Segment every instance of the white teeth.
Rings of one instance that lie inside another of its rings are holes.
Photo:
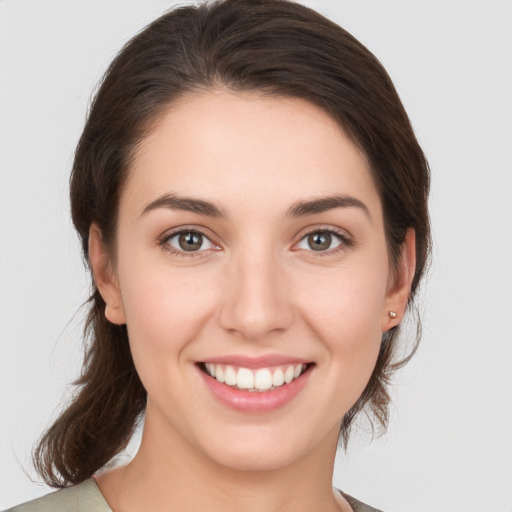
[[[224,376],[226,385],[227,384],[233,386],[237,384],[237,374],[233,368],[229,366],[226,368]]]
[[[255,373],[254,387],[259,390],[266,390],[271,388],[273,384],[272,376],[269,369],[265,368],[266,369],[260,369]]]
[[[286,370],[284,373],[284,380],[287,384],[291,382],[293,380],[294,374],[294,367],[290,365]]]
[[[261,392],[274,389],[284,384],[288,384],[301,375],[306,370],[307,365],[302,364],[292,365],[270,368],[261,368],[257,370],[253,370],[246,368],[235,368],[231,366],[225,366],[218,364],[206,363],[205,368],[208,373],[219,382],[224,383],[230,386],[235,386],[240,389]]]
[[[272,378],[272,382],[273,386],[280,386],[284,384],[284,374],[282,370],[283,369],[278,368],[274,373]]]
[[[254,386],[254,376],[251,370],[244,368],[240,368],[238,371],[236,381],[237,386],[241,389],[252,389]]]
[[[215,369],[215,373],[214,377],[220,382],[222,383],[225,382],[225,377],[224,372],[221,366],[220,365],[216,365]]]

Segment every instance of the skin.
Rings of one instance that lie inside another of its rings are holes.
[[[149,396],[141,449],[131,463],[96,477],[100,488],[113,510],[127,512],[142,510],[210,510],[278,511],[351,510],[345,500],[334,501],[331,480],[340,422],[365,388],[376,362],[382,333],[398,323],[404,314],[414,268],[414,232],[408,231],[400,265],[392,273],[386,248],[381,202],[364,157],[327,113],[302,100],[220,90],[192,94],[173,104],[139,148],[120,200],[115,263],[103,245],[98,227],[91,225],[90,256],[96,282],[106,302],[106,316],[112,323],[127,325],[135,365]],[[300,357],[312,363],[307,382],[297,396],[276,411],[253,414],[232,410],[214,398],[198,372],[197,362],[233,354],[254,357],[271,354]],[[164,206],[143,213],[146,206],[166,193],[212,202],[224,215],[216,217]],[[351,196],[365,205],[334,208],[301,216],[286,215],[296,203],[333,195]],[[165,236],[182,227],[199,229],[207,236],[200,250],[180,255],[177,237],[165,240]],[[314,251],[308,244],[308,233],[327,229],[337,231],[328,250]],[[391,320],[389,309],[399,314]]]

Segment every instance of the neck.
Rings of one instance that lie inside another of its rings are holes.
[[[315,510],[339,512],[340,504],[336,504],[332,490],[332,475],[338,432],[333,432],[323,443],[301,457],[274,469],[254,469],[240,470],[221,465],[197,450],[181,437],[162,432],[158,422],[153,422],[147,417],[140,449],[134,459],[127,465],[103,474],[97,478],[101,490],[113,511],[136,512],[141,510],[168,511],[171,504],[173,510],[224,512],[243,510],[249,512],[264,510],[268,512],[308,512]]]

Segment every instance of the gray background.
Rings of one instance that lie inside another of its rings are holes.
[[[347,455],[339,454],[334,483],[356,496],[390,512],[512,512],[512,340],[510,321],[512,314],[512,29],[512,2],[508,0],[312,0],[307,3],[348,29],[375,53],[391,74],[431,164],[433,176],[431,207],[435,241],[433,266],[423,300],[424,338],[416,358],[396,379],[392,420],[388,435],[371,443],[364,429],[355,437]],[[129,37],[174,3],[161,0],[0,0],[0,509],[43,494],[48,490],[31,482],[30,448],[69,391],[66,386],[77,374],[81,358],[80,335],[82,314],[77,312],[87,295],[88,281],[68,215],[67,180],[74,148],[83,124],[91,92],[111,58]]]

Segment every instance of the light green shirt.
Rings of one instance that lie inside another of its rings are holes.
[[[42,497],[10,509],[4,512],[113,512],[102,495],[94,479],[91,478],[75,486],[59,490]],[[355,512],[382,512],[360,502],[345,494],[343,494]]]
[[[106,502],[97,485],[94,479],[91,478],[75,486],[56,491],[42,497],[20,505],[10,509],[4,512],[113,512]]]

